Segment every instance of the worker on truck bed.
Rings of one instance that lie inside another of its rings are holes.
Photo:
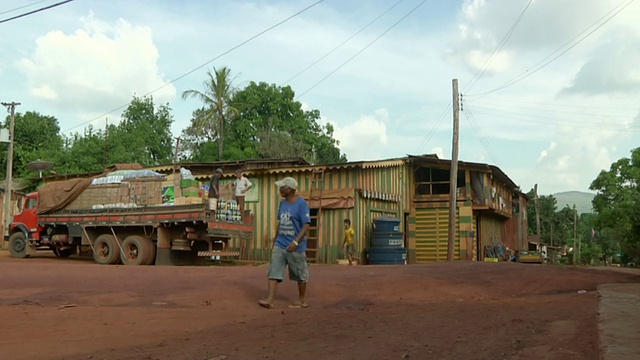
[[[235,198],[238,205],[241,213],[245,210],[245,196],[247,192],[251,189],[253,185],[247,178],[243,176],[241,168],[235,171],[236,179],[233,185],[235,189]]]
[[[210,181],[208,197],[211,198],[219,198],[220,196],[220,190],[219,186],[220,178],[221,178],[223,174],[223,170],[221,168],[217,168]]]

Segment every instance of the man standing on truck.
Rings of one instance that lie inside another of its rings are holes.
[[[286,266],[289,270],[289,279],[297,282],[299,295],[298,299],[290,308],[307,308],[306,293],[308,274],[306,254],[307,240],[306,235],[310,222],[310,212],[307,202],[301,197],[296,194],[297,181],[289,176],[275,183],[279,187],[280,195],[284,198],[280,203],[278,214],[278,220],[268,275],[268,298],[258,300],[259,305],[268,309],[273,308],[273,302],[275,295],[277,284],[283,281]]]
[[[220,192],[219,185],[220,179],[223,174],[223,170],[221,168],[217,168],[210,181],[208,197],[211,199],[212,198],[219,198],[220,196]]]
[[[245,206],[245,196],[248,191],[252,188],[252,184],[247,178],[243,176],[241,169],[235,170],[236,180],[233,184],[235,188],[235,199],[238,204],[240,212],[243,213]]]

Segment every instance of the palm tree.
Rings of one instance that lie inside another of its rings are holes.
[[[196,119],[195,125],[203,127],[207,125],[217,129],[219,152],[219,160],[222,160],[223,156],[224,127],[226,120],[225,116],[228,114],[235,114],[240,112],[230,104],[233,93],[233,89],[231,85],[233,79],[230,76],[231,70],[225,66],[218,70],[214,68],[214,73],[207,71],[208,79],[204,83],[205,91],[193,90],[187,90],[182,93],[182,98],[185,99],[192,97],[200,99],[205,104],[205,110],[200,118]]]

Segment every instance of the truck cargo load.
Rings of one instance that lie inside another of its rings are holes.
[[[180,189],[181,196],[163,197],[165,175],[142,169],[119,169],[93,177],[74,179],[48,183],[35,193],[27,195],[21,212],[16,215],[10,229],[9,244],[11,255],[20,258],[35,255],[38,250],[51,250],[56,256],[63,257],[85,253],[92,255],[95,261],[101,264],[123,263],[127,265],[166,264],[192,264],[198,256],[232,256],[238,258],[245,256],[248,250],[246,245],[253,235],[253,216],[248,212],[241,214],[234,209],[233,203],[211,206],[198,181],[189,183],[189,188]]]

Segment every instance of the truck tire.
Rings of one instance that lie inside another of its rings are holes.
[[[23,258],[28,257],[27,253],[27,249],[28,245],[26,235],[22,232],[16,232],[10,236],[9,241],[9,247],[10,255],[15,258]]]
[[[147,262],[146,265],[155,265],[156,255],[156,246],[153,241],[152,239],[148,238],[145,239],[148,240],[150,252],[149,250],[149,257]]]
[[[120,259],[120,248],[116,242],[115,238],[109,234],[102,234],[95,239],[93,246],[94,250],[93,257],[95,262],[105,265],[109,264],[113,264],[117,263]]]
[[[131,235],[126,237],[122,244],[123,251],[120,255],[123,265],[146,265],[150,257],[151,247],[149,244],[149,239],[138,235]]]

